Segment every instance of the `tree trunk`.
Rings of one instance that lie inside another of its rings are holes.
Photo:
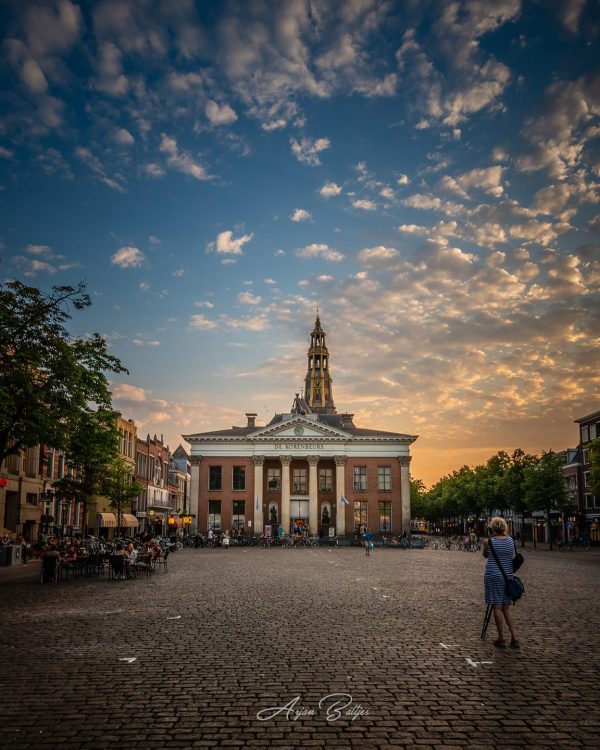
[[[522,525],[521,526],[521,547],[525,547],[525,516],[524,511],[521,516]]]
[[[546,511],[547,523],[547,540],[546,540],[549,545],[549,550],[551,551],[553,550],[552,529],[550,521],[550,510],[548,507]]]

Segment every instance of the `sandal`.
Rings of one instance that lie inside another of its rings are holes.
[[[510,646],[511,648],[518,649],[520,648],[520,642],[519,640],[511,639]]]
[[[498,639],[493,642],[494,646],[498,648],[506,648],[506,641],[503,639]]]

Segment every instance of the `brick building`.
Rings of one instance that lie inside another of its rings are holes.
[[[267,426],[256,426],[256,414],[248,413],[246,426],[184,436],[191,446],[192,481],[190,511],[196,517],[198,531],[244,528],[246,535],[261,534],[269,525],[273,533],[280,524],[287,533],[297,520],[308,526],[311,534],[351,536],[363,525],[368,525],[376,535],[410,533],[410,446],[417,436],[356,427],[351,413],[338,414],[334,403],[326,337],[317,314],[308,355],[308,365],[303,394],[296,394],[290,413],[275,414]]]
[[[175,509],[170,502],[168,479],[170,454],[169,447],[164,445],[163,436],[151,438],[148,433],[146,440],[137,436],[136,445],[136,480],[142,484],[143,488],[142,493],[135,505],[135,514],[140,522],[140,530],[144,527],[151,527],[153,532],[159,534],[166,533],[169,517]]]
[[[581,519],[581,532],[587,534],[593,542],[600,542],[600,497],[594,495],[590,485],[590,474],[591,466],[589,452],[589,445],[591,441],[600,438],[600,410],[574,420],[579,426],[579,474],[577,485],[579,496]]]

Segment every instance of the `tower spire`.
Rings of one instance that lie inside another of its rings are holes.
[[[318,307],[314,328],[311,334],[311,340],[308,352],[308,367],[305,382],[305,401],[312,412],[321,413],[336,413],[332,392],[332,380],[329,368],[329,354],[326,344],[326,335],[321,326]]]

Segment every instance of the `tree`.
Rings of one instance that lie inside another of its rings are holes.
[[[19,453],[22,449],[40,444],[60,449],[67,447],[69,436],[92,403],[100,410],[111,409],[111,395],[104,372],[127,372],[117,357],[108,354],[106,341],[97,333],[88,338],[72,338],[64,325],[71,319],[71,309],[79,311],[91,306],[90,296],[85,292],[86,285],[82,282],[75,286],[55,286],[51,294],[45,294],[36,288],[27,286],[18,281],[10,281],[0,285],[0,463],[9,455]]]
[[[539,459],[536,455],[527,454],[521,449],[515,449],[510,458],[510,462],[502,478],[501,490],[507,506],[512,509],[514,514],[521,516],[521,524],[522,528],[521,539],[521,546],[525,546],[525,536],[523,532],[525,527],[525,516],[528,510],[527,504],[525,499],[524,480],[526,468],[536,465]]]
[[[600,438],[596,438],[590,442],[587,448],[590,464],[591,463],[588,482],[591,491],[596,498],[600,498]]]
[[[121,534],[122,509],[125,507],[130,507],[132,501],[140,495],[143,489],[142,484],[134,480],[131,472],[131,468],[119,454],[109,467],[102,485],[102,494],[109,498],[112,507],[117,510],[117,533]]]
[[[537,464],[524,468],[524,484],[525,500],[527,507],[530,511],[546,511],[547,540],[551,550],[553,541],[550,524],[550,514],[552,510],[562,510],[569,504],[569,496],[563,479],[562,470],[564,463],[563,458],[559,455],[550,451],[543,453]]]
[[[80,414],[78,421],[68,438],[65,448],[70,471],[69,475],[53,483],[53,488],[57,496],[75,499],[83,503],[83,533],[87,533],[87,515],[89,500],[92,496],[100,493],[105,479],[110,468],[118,456],[118,431],[116,427],[117,413],[111,410],[88,410]]]

